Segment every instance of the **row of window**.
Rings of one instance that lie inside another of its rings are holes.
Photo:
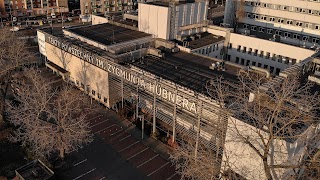
[[[196,53],[203,54],[211,54],[209,53],[216,51],[214,50],[218,50],[219,46],[218,44],[209,46],[206,48],[205,48],[193,51]]]
[[[250,29],[251,31],[255,31],[263,33],[271,34],[275,34],[285,38],[290,38],[296,40],[300,40],[306,42],[310,42],[314,44],[320,44],[320,42],[319,38],[312,37],[310,36],[302,35],[285,31],[277,30],[269,28],[253,26],[254,25],[244,24],[243,27],[245,29]]]
[[[278,10],[288,11],[292,12],[301,13],[312,15],[320,16],[320,10],[306,9],[307,8],[296,7],[284,5],[275,4],[267,3],[255,2],[249,1],[245,1],[247,6],[257,7],[268,8]],[[320,1],[320,0],[318,1],[319,3]]]
[[[243,58],[240,59],[239,57],[236,57],[236,59],[235,63],[240,64],[246,66],[255,66],[263,68],[269,70],[271,74],[272,73],[278,74],[280,73],[280,69],[279,68],[275,68],[275,67],[260,63],[258,63],[254,61],[246,60]]]
[[[272,54],[269,52],[265,52],[261,50],[250,48],[244,46],[238,45],[237,50],[239,52],[246,53],[250,55],[257,56],[262,58],[269,59],[273,61],[276,61],[280,63],[288,64],[290,63],[295,64],[297,60],[296,59],[292,59],[288,57],[286,57],[272,53]],[[231,49],[232,49],[232,43],[229,43],[228,48]]]
[[[96,93],[96,92],[95,90],[91,90],[91,92],[89,87],[85,87],[83,83],[81,83],[77,80],[76,79],[75,85],[81,88],[86,91],[86,92],[88,95],[92,95],[93,97],[97,96],[97,97],[100,101],[102,98],[100,93]],[[109,100],[105,97],[103,97],[103,101],[105,103],[109,102],[107,101]]]
[[[278,17],[269,16],[265,15],[250,13],[246,13],[246,17],[249,18],[257,20],[261,20],[265,21],[272,22],[289,25],[296,26],[304,28],[319,30],[320,30],[320,24],[316,24],[308,22],[304,22],[295,20]]]

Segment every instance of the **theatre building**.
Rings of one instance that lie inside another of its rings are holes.
[[[217,169],[221,169],[224,153],[232,151],[243,155],[241,160],[238,156],[231,157],[239,167],[247,169],[254,172],[258,169],[263,172],[259,157],[242,142],[230,143],[232,139],[230,127],[232,121],[241,126],[244,134],[249,133],[250,129],[258,128],[231,117],[219,107],[213,96],[208,94],[207,87],[214,77],[222,75],[224,79],[237,83],[237,74],[245,67],[230,61],[226,61],[214,58],[202,53],[189,51],[180,51],[185,47],[171,41],[157,38],[150,34],[107,23],[107,24],[92,25],[55,30],[48,29],[38,30],[39,50],[44,57],[46,66],[59,75],[66,81],[72,83],[88,95],[108,108],[121,112],[126,111],[130,115],[132,122],[142,118],[152,133],[168,137],[168,142],[179,143],[187,138],[209,149],[213,152]],[[277,80],[294,69],[300,69],[306,65],[315,62],[312,57],[293,65],[282,73],[281,77],[274,77],[274,83],[281,82]],[[318,64],[312,64],[315,70],[315,75],[308,77],[317,83]],[[204,38],[204,43],[197,39],[197,43],[206,45],[211,38]],[[269,76],[269,72],[258,68],[251,68]],[[279,161],[285,161],[289,158],[280,156]],[[289,142],[293,146],[299,147],[297,142]],[[243,176],[247,175],[232,168],[236,172]],[[209,44],[221,42],[220,38]],[[280,141],[276,143],[288,144],[289,143]],[[257,179],[257,177],[251,177],[250,179]]]
[[[204,56],[179,51],[175,44],[165,40],[154,38],[149,34],[109,24],[99,24],[72,28],[54,31],[52,35],[50,30],[38,30],[38,38],[40,53],[46,57],[46,66],[61,76],[67,81],[71,82],[87,94],[107,107],[118,110],[130,106],[135,117],[143,117],[146,123],[150,124],[152,132],[164,133],[168,135],[171,141],[179,142],[183,136],[197,141],[211,149],[216,154],[217,160],[216,166],[220,167],[227,124],[227,114],[220,109],[211,97],[207,95],[206,86],[214,76],[221,75],[233,81],[236,79],[235,73],[239,71],[241,67],[228,62],[224,63],[220,60]]]

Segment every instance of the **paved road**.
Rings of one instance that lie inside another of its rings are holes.
[[[56,173],[58,179],[82,180],[93,179],[101,180],[104,179],[118,180],[123,179],[153,179],[157,180],[172,179],[180,179],[174,168],[168,160],[166,155],[162,152],[166,151],[165,146],[159,142],[149,137],[142,141],[137,137],[142,133],[130,123],[124,120],[120,120],[120,118],[114,111],[103,109],[100,112],[89,118],[92,131],[95,135],[95,140],[90,144],[84,147],[77,152],[73,152],[69,155],[72,160],[72,167],[60,172]]]

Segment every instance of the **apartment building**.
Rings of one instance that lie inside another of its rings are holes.
[[[107,15],[108,13],[123,12],[134,9],[133,8],[133,1],[131,0],[85,0],[80,2],[81,15],[85,15],[94,14],[94,15],[99,14],[103,14]]]
[[[307,48],[313,48],[320,47],[320,0],[283,0],[279,1],[275,0],[246,0],[241,2],[240,0],[235,1],[231,0],[227,0],[226,5],[224,23],[232,27],[237,26],[238,33],[240,33],[256,37],[275,41]],[[242,17],[238,16],[238,22],[235,22],[235,15],[236,11],[242,11]]]
[[[53,12],[56,13],[64,13],[69,12],[68,5],[68,1],[66,0],[0,0],[0,11],[2,16],[7,16],[11,14],[14,16],[35,15],[43,15],[48,14]]]

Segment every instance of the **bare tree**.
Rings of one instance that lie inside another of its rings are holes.
[[[245,16],[245,8],[244,10],[245,5],[245,1],[243,0],[231,0],[230,5],[230,13],[228,15],[230,24],[234,29],[235,33],[238,27],[238,24],[242,21]]]
[[[240,84],[231,84],[227,82],[213,83],[209,92],[217,97],[227,105],[223,107],[233,114],[233,118],[229,119],[227,135],[224,154],[228,157],[228,164],[240,174],[250,178],[269,179],[286,179],[294,177],[305,177],[305,171],[319,169],[319,159],[319,152],[316,151],[319,146],[320,134],[314,128],[319,122],[319,93],[310,91],[314,84],[306,83],[296,75],[289,76],[281,79],[279,83],[266,83],[268,80],[260,74],[254,74],[249,72],[239,73]],[[256,169],[248,166],[253,166],[250,160],[256,162]],[[250,172],[250,168],[255,170]]]
[[[211,80],[207,85],[207,92],[217,103],[222,110],[230,113],[224,148],[223,157],[221,161],[221,168],[214,169],[213,163],[219,165],[217,157],[210,156],[209,150],[202,151],[202,149],[197,151],[198,156],[195,156],[194,142],[180,145],[171,155],[171,159],[182,176],[194,179],[212,179],[212,172],[219,173],[226,179],[241,179],[244,177],[250,179],[315,179],[319,176],[320,170],[320,154],[319,149],[320,131],[315,127],[319,125],[319,97],[318,92],[311,91],[313,84],[305,83],[299,76],[294,75],[283,78],[277,83],[268,83],[269,80],[264,75],[248,71],[244,71],[238,75],[239,82],[229,82],[221,77]]]
[[[36,70],[27,70],[29,71],[21,82],[19,94],[17,97],[18,105],[8,102],[9,121],[18,127],[11,139],[11,140],[21,142],[23,146],[29,148],[38,157],[48,156],[52,153],[59,152],[59,157],[63,159],[66,153],[77,149],[84,144],[91,142],[93,139],[90,132],[89,123],[86,118],[93,110],[85,95],[81,92],[67,85],[62,85],[61,87],[57,88],[52,87],[50,83],[39,75]]]
[[[205,145],[200,143],[196,149],[196,142],[189,138],[185,137],[183,141],[179,145],[175,147],[174,151],[170,155],[170,159],[172,163],[176,167],[176,171],[181,175],[181,179],[186,179],[184,178],[191,179],[215,179],[218,174],[220,170],[217,162],[216,153],[214,153],[212,149],[209,148]]]
[[[12,82],[12,72],[16,70],[18,68],[30,63],[31,62],[35,60],[35,58],[28,50],[25,41],[18,39],[16,35],[5,28],[1,28],[0,31],[1,36],[0,37],[0,68],[1,66],[0,73],[0,94],[1,98],[0,105],[0,119],[2,119],[2,117],[5,111],[5,100],[7,96],[10,83]]]

